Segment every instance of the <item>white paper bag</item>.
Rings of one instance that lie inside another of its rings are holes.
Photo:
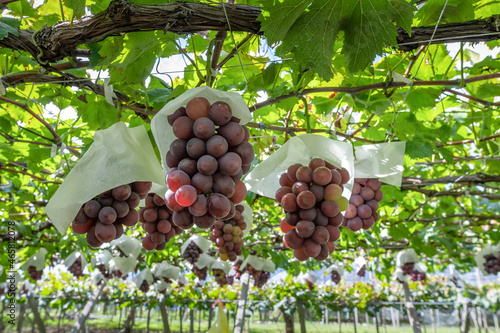
[[[378,178],[381,182],[400,187],[402,179],[402,174],[404,170],[404,160],[405,146],[406,142],[402,141],[403,142],[393,142],[369,145],[357,146],[355,148],[355,178]]]
[[[30,266],[36,267],[34,268],[38,271],[43,270],[45,266],[45,257],[48,252],[45,248],[40,248],[34,255],[27,259],[25,263],[24,263],[21,268],[23,271],[27,271]]]
[[[73,252],[65,259],[64,264],[67,268],[68,268],[74,264],[78,258],[81,258],[81,265],[82,271],[88,263],[85,257],[81,251],[78,250]]]
[[[410,248],[401,251],[396,254],[396,268],[402,268],[405,263],[417,263],[419,262],[419,258],[417,254],[414,249]]]
[[[186,241],[185,241],[181,247],[181,253],[183,254],[186,250],[190,243],[193,242],[205,253],[207,252],[210,247],[212,243],[211,241],[197,234],[196,234],[192,236]]]
[[[132,279],[132,280],[139,289],[144,281],[147,281],[148,285],[152,285],[154,281],[154,278],[149,268],[147,268],[143,270]]]
[[[111,245],[117,246],[124,254],[128,256],[137,257],[141,251],[142,249],[142,245],[140,241],[134,238],[132,238],[126,235],[122,235],[120,238],[115,240],[111,241]]]
[[[107,250],[100,250],[95,256],[91,258],[91,266],[96,269],[97,265],[104,265],[107,271],[108,270],[109,272],[109,262],[113,257],[111,253]]]
[[[134,272],[136,266],[138,262],[136,258],[132,257],[128,257],[124,256],[125,257],[116,257],[112,259],[109,263],[111,268],[111,271],[115,270],[119,270],[122,274],[122,276],[124,276],[131,272]]]
[[[173,100],[169,102],[154,116],[151,122],[151,129],[158,147],[161,155],[163,168],[167,171],[166,156],[171,144],[176,138],[173,133],[172,128],[168,122],[167,117],[181,107],[185,107],[190,100],[197,97],[204,97],[212,104],[217,101],[222,101],[227,103],[231,108],[233,115],[241,120],[240,124],[244,125],[253,119],[248,107],[242,97],[237,92],[228,92],[216,90],[206,86],[195,88],[189,90]]]
[[[152,272],[156,278],[167,278],[174,281],[178,279],[181,269],[178,267],[171,265],[166,261],[162,261],[164,262],[154,264],[153,267]]]
[[[222,261],[218,259],[212,264],[211,269],[212,270],[216,269],[220,269],[226,274],[230,271],[231,267],[231,266],[229,263]]]
[[[488,244],[475,256],[475,260],[477,267],[481,270],[484,275],[489,275],[489,273],[485,271],[484,265],[486,261],[485,257],[484,256],[489,254],[497,257],[500,253],[500,245],[492,245]]]
[[[317,283],[318,279],[315,275],[310,272],[306,272],[308,273],[304,274],[304,280],[307,280],[314,285]]]
[[[339,275],[341,277],[343,276],[344,272],[343,268],[337,264],[332,264],[331,267],[330,265],[326,271],[327,274],[331,274],[334,271],[336,271]]]
[[[163,185],[165,181],[163,171],[158,161],[147,133],[143,126],[133,128],[129,128],[122,122],[118,122],[107,129],[95,132],[94,141],[92,145],[66,177],[64,181],[46,206],[45,211],[54,225],[61,234],[65,234],[67,229],[83,204],[101,193],[118,186],[136,181],[149,181]]]
[[[206,267],[210,270],[212,265],[215,261],[216,260],[209,255],[205,253],[202,253],[194,264],[198,269],[202,269]]]
[[[362,267],[366,265],[367,262],[366,261],[364,258],[364,257],[359,256],[361,257],[356,258],[354,262],[351,265],[351,266],[353,270],[356,274],[360,271]]]
[[[298,163],[308,165],[312,158],[320,158],[340,168],[345,168],[349,172],[350,178],[349,182],[344,185],[344,189],[343,196],[349,199],[351,194],[354,176],[354,161],[353,148],[351,143],[338,141],[314,134],[305,134],[293,137],[265,160],[256,166],[244,179],[248,190],[267,197],[274,199],[276,191],[280,188],[279,181],[281,175],[286,172],[289,166]]]

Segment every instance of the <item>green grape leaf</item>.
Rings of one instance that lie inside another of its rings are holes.
[[[71,25],[75,19],[79,19],[85,15],[85,0],[65,0],[65,3],[67,7],[73,10],[73,11],[70,22],[71,22]]]
[[[20,27],[21,21],[16,19],[4,17],[0,17],[0,40],[1,40],[8,36],[9,33],[15,36],[19,36],[18,29],[19,25]]]
[[[414,2],[412,1],[409,2],[404,0],[390,0],[389,5],[391,13],[395,20],[396,24],[404,29],[411,36],[411,28],[413,20],[415,7],[414,6]]]
[[[415,17],[420,21],[419,25],[424,26],[436,24],[441,16],[440,24],[466,21],[474,19],[474,6],[475,0],[448,0],[445,9],[445,1],[441,0],[429,0],[424,5],[417,13]]]

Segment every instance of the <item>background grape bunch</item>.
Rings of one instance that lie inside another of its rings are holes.
[[[183,258],[192,264],[194,264],[198,259],[200,255],[203,252],[192,240],[189,245],[187,247],[183,254]]]
[[[285,233],[284,240],[285,245],[293,250],[294,256],[301,261],[313,258],[319,261],[325,260],[335,249],[335,243],[340,237],[339,226],[344,222],[344,217],[340,212],[348,208],[348,200],[341,196],[344,184],[348,182],[350,176],[346,169],[337,167],[319,158],[313,158],[307,166],[296,164],[292,165],[281,175],[279,183],[282,187],[276,191],[275,200],[282,206],[286,213],[286,218],[280,222],[280,229]]]
[[[144,279],[140,287],[139,286],[139,290],[145,293],[149,290],[149,285],[147,281],[145,280]]]
[[[233,267],[236,272],[235,277],[236,279],[240,279],[241,275],[246,271],[246,267],[240,270],[241,266],[241,265],[243,262],[244,261],[240,259],[238,260],[237,260]]]
[[[83,276],[82,269],[81,259],[79,256],[72,265],[68,267],[68,271],[74,275],[76,277],[81,277]]]
[[[221,269],[212,269],[212,273],[215,278],[215,279],[219,286],[221,286],[221,287],[225,285],[232,284],[232,281],[226,277],[226,273]]]
[[[424,272],[422,272],[415,270],[410,273],[410,277],[412,281],[420,281],[424,282],[426,279],[426,273]]]
[[[80,209],[72,223],[72,230],[78,234],[86,234],[87,243],[92,247],[98,247],[105,243],[111,242],[114,239],[118,239],[123,234],[124,226],[134,226],[139,220],[139,214],[135,209],[139,204],[141,199],[145,198],[152,185],[151,182],[133,182],[135,183],[121,185],[102,193],[98,196],[85,203]]]
[[[188,102],[185,108],[181,107],[167,118],[177,139],[172,142],[166,157],[166,163],[170,169],[165,179],[169,189],[165,195],[166,204],[173,212],[172,222],[186,230],[194,225],[204,229],[210,228],[215,223],[216,219],[227,220],[233,217],[236,204],[244,200],[247,191],[241,177],[248,172],[255,154],[252,145],[248,142],[250,134],[247,128],[239,124],[239,119],[232,116],[231,108],[227,103],[218,101],[210,105],[209,101],[202,97],[197,97]]]
[[[366,272],[365,271],[366,265],[363,265],[360,269],[357,274],[360,277],[364,277]]]
[[[496,275],[500,270],[500,255],[497,257],[493,256],[495,255],[488,254],[484,256],[486,260],[484,264],[484,268],[487,273]]]
[[[346,226],[350,231],[357,231],[361,229],[370,229],[379,218],[377,211],[378,209],[378,204],[383,198],[383,193],[380,189],[382,185],[378,179],[359,178],[355,178],[353,187],[352,194],[349,200],[349,205],[344,214],[345,220],[342,226]]]
[[[333,270],[331,273],[331,280],[337,284],[337,285],[339,284],[341,280],[341,276],[340,275],[337,271]]]
[[[260,270],[258,270],[253,267],[249,264],[246,264],[246,269],[250,275],[254,278],[254,282],[256,287],[260,288],[267,282],[270,277],[270,273]]]
[[[112,274],[107,271],[105,264],[99,264],[95,266],[106,279],[110,279],[112,276]]]
[[[308,290],[312,291],[314,288],[314,284],[310,281],[307,279],[305,279],[305,284],[307,285],[308,289]]]
[[[37,270],[36,267],[32,266],[29,266],[27,271],[31,279],[37,281],[41,279],[43,273],[43,269],[41,270]]]
[[[199,268],[195,265],[193,265],[193,273],[197,276],[199,280],[203,281],[207,279],[206,278],[208,273],[208,267],[205,267],[201,269]]]
[[[210,240],[215,243],[219,251],[221,260],[227,261],[225,260],[235,261],[237,257],[242,254],[243,238],[243,232],[247,227],[242,214],[244,207],[243,205],[236,205],[234,216],[226,221],[221,220],[217,220],[211,228]]]
[[[163,198],[155,193],[148,193],[145,199],[145,207],[139,208],[139,219],[142,227],[147,233],[142,242],[143,248],[147,250],[162,250],[166,248],[166,243],[176,235],[183,231],[172,223],[172,211],[168,209]]]
[[[415,263],[411,262],[406,262],[408,263],[404,263],[402,267],[403,275],[409,275],[414,271],[414,267]]]

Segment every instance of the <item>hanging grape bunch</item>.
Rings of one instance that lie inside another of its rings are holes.
[[[312,291],[314,288],[314,283],[313,283],[307,279],[305,279],[305,282],[308,288],[308,290]]]
[[[497,257],[493,256],[495,255],[488,254],[484,256],[485,261],[486,260],[484,264],[484,268],[487,273],[497,275],[500,270],[500,255]]]
[[[35,266],[29,266],[28,269],[28,273],[31,279],[37,281],[41,279],[43,272],[43,270],[37,270]]]
[[[286,218],[280,222],[280,227],[285,234],[284,239],[285,245],[293,250],[294,255],[297,259],[302,261],[313,258],[319,261],[325,260],[335,249],[335,242],[340,236],[339,226],[343,223],[344,217],[340,212],[348,208],[348,200],[341,196],[344,184],[348,182],[350,176],[345,168],[340,169],[319,158],[313,158],[307,167],[298,163],[289,167],[286,173],[282,174],[279,182],[282,187],[276,191],[275,200],[282,206],[286,213]]]
[[[212,274],[214,275],[215,279],[219,286],[221,286],[221,287],[225,285],[232,284],[232,280],[231,282],[226,276],[226,273],[221,269],[212,269]]]
[[[361,229],[370,229],[379,218],[377,211],[379,206],[378,203],[383,199],[383,192],[380,190],[381,186],[379,179],[355,178],[353,187],[352,194],[349,200],[349,205],[344,214],[346,220],[343,225],[352,231],[357,231]]]
[[[416,270],[414,270],[410,273],[410,277],[412,281],[420,281],[425,282],[426,278],[426,274],[425,272],[421,272]]]
[[[253,268],[252,266],[248,264],[247,267],[248,273],[254,278],[254,282],[256,287],[260,288],[267,282],[270,277],[270,272],[267,272]]]
[[[149,286],[148,282],[144,279],[140,287],[139,286],[139,290],[145,293],[149,290]]]
[[[243,262],[243,260],[239,259],[241,260],[237,260],[233,267],[236,272],[235,277],[236,279],[240,279],[241,275],[246,271],[246,267],[242,269],[241,270],[241,265]]]
[[[195,265],[193,265],[193,273],[197,276],[199,280],[203,281],[207,279],[206,278],[208,273],[208,268],[206,265],[205,267],[201,269],[199,268]]]
[[[233,117],[230,106],[224,102],[216,102],[211,105],[208,100],[202,97],[197,97],[188,102],[185,108],[181,107],[167,118],[177,139],[172,142],[166,157],[166,163],[170,169],[165,180],[169,189],[165,195],[166,204],[173,212],[173,223],[186,230],[194,225],[204,229],[212,227],[216,219],[227,220],[233,217],[235,210],[234,205],[243,201],[247,192],[245,185],[241,180],[242,175],[248,172],[254,156],[253,146],[249,142],[249,132],[247,128],[239,124],[239,119]]]
[[[135,209],[139,204],[140,200],[145,198],[151,187],[151,182],[135,182],[130,184],[121,185],[104,192],[82,205],[78,213],[72,223],[72,230],[78,234],[86,234],[87,243],[92,247],[98,247],[105,243],[111,242],[114,239],[118,239],[123,234],[124,226],[134,226],[139,220],[139,214]]]
[[[81,277],[83,276],[82,269],[81,259],[79,256],[72,265],[68,267],[68,271],[74,275],[76,277]]]
[[[244,207],[243,205],[236,205],[234,215],[229,219],[224,221],[222,220],[217,220],[211,228],[210,240],[216,244],[221,255],[220,256],[221,260],[227,261],[225,260],[235,261],[237,257],[242,254],[243,238],[243,231],[247,227],[242,214]]]
[[[110,279],[112,276],[112,274],[108,272],[105,265],[103,264],[98,264],[96,267],[100,272],[106,279]]]
[[[189,245],[187,247],[183,254],[183,258],[192,264],[194,264],[198,259],[200,255],[200,254],[204,252],[198,247],[195,242],[191,241]]]
[[[142,227],[147,233],[142,242],[143,248],[147,250],[162,250],[166,248],[166,243],[176,235],[183,231],[172,223],[172,211],[168,209],[163,198],[155,193],[148,193],[145,199],[145,207],[139,208],[139,219]]]
[[[364,277],[366,272],[365,271],[366,265],[363,265],[360,269],[357,274],[360,277]]]
[[[337,286],[340,282],[341,281],[341,277],[339,273],[335,270],[334,269],[331,273],[331,280],[337,284]]]
[[[414,267],[415,263],[411,262],[406,262],[408,263],[404,263],[402,267],[403,275],[410,275],[414,271]]]
[[[111,275],[114,276],[115,276],[124,280],[128,277],[128,274],[123,275],[123,273],[118,269],[114,269],[113,271],[112,269]]]

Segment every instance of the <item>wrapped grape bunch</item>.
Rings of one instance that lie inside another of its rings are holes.
[[[276,191],[275,200],[282,206],[286,213],[286,217],[280,224],[281,229],[285,233],[284,240],[285,245],[293,250],[294,255],[297,259],[302,261],[313,258],[319,261],[325,260],[335,249],[335,243],[340,237],[339,227],[345,221],[341,212],[347,209],[349,204],[348,200],[342,196],[343,186],[349,181],[350,175],[346,169],[337,167],[319,158],[313,158],[308,165],[294,164],[288,168],[286,173],[282,174],[280,178],[281,187]]]
[[[343,226],[346,226],[349,230],[354,231],[371,228],[379,218],[377,211],[378,209],[378,203],[383,199],[383,193],[381,190],[381,182],[377,179],[359,178],[355,178],[352,194],[349,200],[349,205],[344,215],[346,220],[344,221]]]
[[[194,225],[204,229],[212,227],[216,220],[229,220],[235,215],[235,205],[241,202],[245,198],[247,190],[241,179],[244,174],[249,171],[251,162],[254,158],[254,151],[252,146],[249,142],[249,130],[244,126],[239,124],[240,120],[232,115],[231,107],[226,102],[218,101],[211,104],[205,97],[197,97],[190,100],[185,107],[181,107],[167,117],[176,139],[172,141],[166,156],[166,164],[170,169],[166,177],[166,182],[169,188],[165,195],[166,204],[173,212],[172,221],[181,228],[188,229]]]

